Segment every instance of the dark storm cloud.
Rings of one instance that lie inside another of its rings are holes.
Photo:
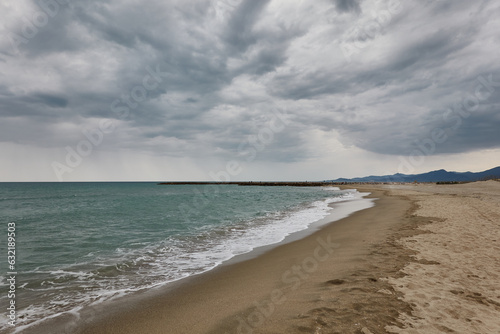
[[[358,0],[335,0],[336,9],[340,12],[352,12],[359,13],[361,10]]]
[[[68,104],[68,100],[62,96],[58,96],[49,94],[41,93],[36,93],[31,96],[24,99],[26,101],[32,103],[40,103],[47,106],[57,108],[63,108],[67,106]]]
[[[239,53],[246,51],[250,46],[258,42],[258,36],[252,29],[254,25],[259,19],[259,15],[269,2],[269,0],[243,0],[235,10],[227,25],[227,32],[225,35],[226,42],[232,51]]]
[[[499,6],[492,0],[478,4],[465,1],[401,2],[399,11],[389,11],[396,1],[367,2],[341,0],[312,3],[241,0],[120,2],[109,0],[62,4],[29,38],[22,35],[33,14],[42,9],[34,2],[23,2],[18,9],[8,8],[1,15],[8,15],[0,44],[0,117],[8,121],[0,123],[0,140],[22,142],[41,146],[64,147],[80,135],[72,129],[93,127],[96,119],[112,119],[121,128],[104,143],[111,149],[147,150],[162,155],[189,156],[214,155],[229,159],[240,154],[238,148],[266,127],[276,108],[286,109],[291,123],[258,153],[261,159],[287,162],[307,159],[315,149],[315,141],[307,136],[315,130],[337,137],[347,148],[353,145],[372,152],[388,154],[407,154],[435,128],[448,128],[448,139],[436,148],[435,154],[499,147],[499,87],[467,117],[461,116],[461,124],[446,111],[456,102],[463,103],[469,94],[474,94],[480,76],[500,82],[500,69],[496,57]],[[6,131],[13,118],[21,120],[26,130]],[[345,43],[356,51],[349,62],[340,50]],[[20,36],[25,39],[17,45],[19,52],[13,49],[12,36]],[[32,133],[38,128],[39,138]],[[50,140],[42,139],[51,132]]]

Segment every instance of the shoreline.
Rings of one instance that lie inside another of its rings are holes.
[[[368,208],[374,205],[372,199],[364,198],[369,193],[360,193],[351,187],[344,190],[353,190],[355,193],[354,197],[335,201],[329,204],[331,210],[326,217],[312,223],[305,229],[286,235],[283,240],[272,244],[257,247],[246,253],[240,254],[222,262],[215,267],[196,274],[153,287],[145,288],[141,290],[103,302],[102,305],[98,304],[95,308],[85,307],[80,311],[62,313],[45,319],[34,324],[26,326],[21,326],[17,329],[22,333],[52,333],[55,329],[67,332],[74,332],[75,328],[80,328],[82,321],[87,322],[92,321],[97,313],[101,314],[102,310],[108,307],[114,307],[122,303],[132,303],[149,299],[151,295],[174,290],[191,280],[202,279],[202,276],[220,268],[228,266],[256,258],[268,252],[272,249],[291,242],[299,240],[321,229],[323,226],[346,217],[354,212]]]
[[[411,207],[410,202],[402,198],[386,196],[383,190],[374,189],[368,198],[379,198],[375,206],[366,210],[358,211],[347,217],[327,225],[312,234],[301,239],[280,245],[255,258],[221,267],[197,276],[181,281],[165,291],[157,291],[146,298],[140,298],[112,311],[104,317],[99,316],[100,310],[96,308],[94,321],[78,329],[76,333],[243,333],[289,332],[288,324],[295,328],[304,327],[301,323],[309,323],[315,316],[306,315],[308,308],[319,309],[313,305],[320,304],[318,291],[310,294],[310,290],[333,290],[346,287],[358,291],[365,284],[368,288],[375,284],[386,287],[387,283],[371,281],[372,273],[364,273],[364,266],[371,264],[364,259],[372,252],[372,246],[385,240],[387,235]],[[394,296],[373,292],[382,299],[396,299],[397,308],[401,308],[401,302]],[[290,314],[297,314],[296,319],[289,321]],[[354,272],[358,277],[353,281],[349,278]],[[385,305],[388,301],[378,302]]]
[[[284,239],[276,243],[260,246],[255,248],[249,252],[237,255],[225,261],[212,270],[220,266],[225,266],[253,259],[265,254],[275,248],[304,238],[320,230],[328,225],[345,218],[358,211],[368,209],[374,206],[377,198],[367,198],[371,194],[368,192],[356,192],[356,197],[330,203],[329,205],[331,212],[325,217],[312,223],[305,229],[294,232],[285,236]],[[355,190],[351,188],[341,189],[344,190]]]
[[[499,332],[500,297],[498,293],[500,237],[500,182],[489,181],[460,185],[365,185],[355,187],[360,192],[371,192],[370,198],[378,198],[374,207],[355,212],[347,217],[320,227],[311,234],[264,251],[256,257],[221,266],[208,272],[176,282],[167,289],[156,289],[123,299],[121,303],[106,303],[84,311],[80,321],[65,327],[67,333],[91,334],[192,333],[197,334],[266,333],[350,333],[361,334],[396,333],[414,334],[419,333],[465,332],[472,333]],[[55,327],[40,327],[32,333],[53,333]]]

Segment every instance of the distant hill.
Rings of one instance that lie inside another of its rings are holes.
[[[350,179],[342,178],[330,181],[334,182],[415,182],[413,181],[422,182],[467,182],[483,180],[493,178],[500,178],[500,166],[495,168],[481,172],[474,173],[472,172],[450,172],[443,169],[421,174],[416,174],[410,175],[397,173],[397,174],[381,176],[371,176],[354,178]]]

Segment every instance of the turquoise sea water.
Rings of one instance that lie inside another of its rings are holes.
[[[17,286],[16,301],[19,328],[63,312],[75,312],[84,306],[117,297],[135,291],[163,284],[208,270],[237,255],[248,252],[257,247],[281,242],[288,234],[305,229],[328,214],[329,203],[353,197],[352,192],[332,188],[298,187],[244,187],[233,185],[214,185],[198,186],[186,185],[160,186],[153,183],[0,183],[0,211],[2,215],[3,235],[0,250],[5,257],[0,266],[0,305],[7,305],[7,242],[7,223],[16,222],[16,256]],[[0,331],[8,328],[6,315],[2,313],[0,320]]]

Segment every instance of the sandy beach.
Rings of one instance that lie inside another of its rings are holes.
[[[398,244],[415,252],[412,260],[401,271],[405,276],[391,277],[387,280],[398,293],[402,293],[404,301],[413,306],[412,314],[402,313],[400,317],[404,324],[404,329],[388,326],[388,331],[396,333],[500,333],[500,182],[486,181],[459,185],[448,185],[390,186],[392,194],[408,196],[417,202],[419,207],[413,214],[430,217],[431,223],[420,226],[419,230],[425,233],[398,240]]]
[[[106,333],[203,333],[207,334],[240,333],[500,333],[500,257],[500,182],[487,181],[457,185],[395,185],[357,186],[360,191],[372,192],[376,205],[328,225],[309,236],[277,247],[252,259],[220,267],[207,273],[183,280],[167,289],[159,289],[83,312],[80,321],[64,328],[68,332],[91,334]],[[37,328],[37,333],[54,331],[54,322]]]

